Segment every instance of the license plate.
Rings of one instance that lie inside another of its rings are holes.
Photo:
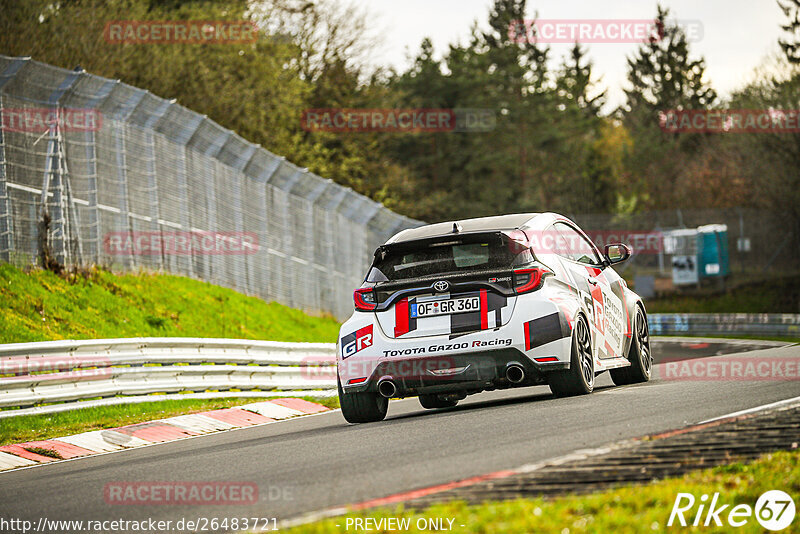
[[[411,318],[427,317],[431,316],[473,312],[480,310],[480,297],[471,297],[451,299],[447,299],[410,304],[410,314]]]

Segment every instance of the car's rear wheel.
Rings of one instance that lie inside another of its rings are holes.
[[[627,367],[609,370],[613,382],[617,385],[624,385],[649,381],[651,377],[653,364],[653,358],[650,346],[649,335],[649,330],[645,313],[642,307],[637,304],[632,340],[628,355],[631,365]]]
[[[595,374],[594,367],[594,359],[591,348],[591,341],[588,326],[584,317],[580,315],[574,324],[570,365],[570,369],[548,373],[548,383],[553,394],[559,397],[586,394],[593,392]]]
[[[381,421],[385,418],[388,408],[388,400],[377,393],[364,392],[354,393],[345,393],[340,383],[337,378],[338,393],[342,412],[345,419],[351,423],[364,423]]]
[[[443,399],[436,395],[419,395],[419,401],[423,408],[430,409],[443,408],[447,408],[456,406],[459,400],[451,399]]]

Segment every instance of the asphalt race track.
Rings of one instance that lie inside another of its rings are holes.
[[[664,378],[664,364],[658,364],[651,383],[615,388],[606,374],[598,378],[595,392],[589,396],[555,399],[546,386],[473,395],[451,410],[429,411],[421,408],[416,398],[392,402],[385,422],[365,425],[347,425],[339,411],[158,445],[0,473],[0,517],[38,521],[41,516],[50,520],[171,519],[206,517],[276,517],[281,521],[329,507],[344,505],[515,467],[628,438],[668,430],[758,406],[800,396],[800,382],[783,380],[734,381],[695,381]],[[246,506],[138,506],[105,504],[103,489],[108,482],[193,481],[253,482],[259,486],[259,503]],[[736,357],[768,359],[800,358],[800,345],[752,350],[765,345],[704,341],[654,345],[659,360],[698,357],[720,359],[717,353],[751,351]]]

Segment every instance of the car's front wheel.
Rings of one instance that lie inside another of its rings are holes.
[[[385,418],[388,408],[388,400],[377,393],[364,392],[354,393],[344,393],[341,383],[337,380],[338,392],[342,414],[347,421],[351,423],[364,423],[381,421]]]
[[[423,408],[430,409],[443,408],[447,408],[456,406],[459,400],[451,399],[443,399],[437,395],[419,395],[418,399]]]
[[[651,377],[653,364],[653,358],[650,346],[648,325],[645,313],[642,307],[637,304],[632,340],[627,359],[631,362],[630,366],[616,369],[609,370],[613,382],[617,385],[624,385],[649,381]]]
[[[555,371],[548,374],[548,383],[553,394],[560,397],[592,393],[593,389],[595,376],[594,365],[594,359],[591,348],[591,340],[588,327],[585,319],[582,315],[577,318],[573,332],[570,368],[565,370]]]

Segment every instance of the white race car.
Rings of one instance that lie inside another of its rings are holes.
[[[507,215],[434,224],[400,232],[375,251],[374,260],[362,286],[354,292],[355,312],[341,327],[337,348],[338,391],[343,415],[351,423],[381,421],[386,415],[389,398],[418,396],[423,408],[449,408],[470,394],[488,390],[547,384],[557,396],[592,393],[596,375],[609,370],[615,385],[649,381],[653,362],[643,301],[610,266],[627,259],[632,252],[625,244],[606,245],[604,255],[571,220],[553,213]]]

